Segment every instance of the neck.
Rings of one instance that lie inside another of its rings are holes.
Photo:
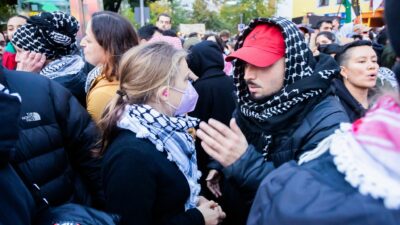
[[[352,96],[366,109],[368,109],[369,105],[368,98],[368,88],[360,88],[355,86],[351,84],[345,80],[344,83],[345,86]]]
[[[152,101],[145,104],[152,106],[151,107],[153,108],[160,113],[170,117],[173,117],[173,113],[171,112],[172,110],[170,109],[171,107],[167,105],[166,107],[165,105],[160,103],[161,102],[156,102]]]

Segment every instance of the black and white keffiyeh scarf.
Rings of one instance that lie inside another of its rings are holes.
[[[285,133],[289,132],[297,126],[299,121],[319,102],[326,96],[332,78],[339,73],[339,67],[331,57],[323,54],[319,55],[318,63],[314,58],[311,51],[307,46],[302,35],[294,23],[286,19],[279,17],[273,17],[271,18],[260,18],[252,20],[250,23],[240,35],[235,49],[241,48],[247,35],[258,25],[267,23],[277,25],[282,31],[286,48],[285,51],[285,72],[284,85],[282,89],[273,95],[261,100],[253,100],[249,92],[244,77],[244,68],[245,64],[238,59],[235,65],[234,76],[234,80],[237,90],[239,106],[238,110],[234,113],[240,127],[248,139],[253,139],[253,144],[258,148],[263,149],[264,156],[268,151],[268,147],[273,141],[273,136],[279,133]]]
[[[194,140],[188,132],[188,129],[197,126],[199,120],[195,118],[187,116],[169,117],[160,113],[150,106],[133,104],[126,106],[125,110],[121,118],[117,124],[118,127],[129,130],[135,133],[137,138],[147,138],[154,144],[158,151],[166,153],[168,160],[175,163],[186,178],[190,188],[190,196],[185,205],[186,210],[197,207],[198,197],[200,190],[200,186],[198,182],[201,174],[197,167],[196,151],[195,150]]]
[[[77,55],[67,55],[69,56],[64,56],[51,62],[43,68],[40,72],[40,74],[45,76],[49,78],[50,79],[54,79],[60,77],[71,75],[74,75],[80,72],[84,66],[84,62],[81,56]]]
[[[76,36],[79,29],[79,23],[76,18],[63,12],[43,12],[28,19],[26,24],[17,29],[12,38],[11,42],[18,47],[28,51],[31,51],[45,54],[47,59],[56,59],[70,54],[77,49],[76,43]]]
[[[103,70],[103,66],[101,65],[99,66],[97,66],[90,71],[87,77],[85,84],[85,92],[88,93],[92,84],[97,77],[101,75]]]

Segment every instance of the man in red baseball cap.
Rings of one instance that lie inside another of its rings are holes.
[[[206,122],[201,122],[197,135],[202,141],[202,146],[207,153],[224,167],[220,172],[211,171],[215,175],[208,180],[212,193],[220,193],[218,183],[221,172],[238,191],[246,201],[235,205],[241,206],[232,212],[226,211],[227,215],[239,215],[247,212],[261,180],[277,167],[290,160],[297,160],[301,154],[316,147],[321,140],[334,132],[341,122],[347,122],[348,118],[342,107],[330,90],[331,80],[339,73],[340,68],[330,56],[322,54],[315,59],[307,46],[301,33],[294,23],[283,18],[261,18],[253,20],[239,36],[237,48],[226,60],[230,61],[235,60],[234,80],[237,88],[238,104],[229,127],[213,119]],[[235,221],[241,221],[241,217]]]

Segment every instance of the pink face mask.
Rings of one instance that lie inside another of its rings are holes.
[[[178,107],[176,107],[171,104],[167,103],[169,105],[176,110],[174,114],[174,116],[181,115],[191,112],[194,110],[197,103],[198,97],[199,97],[197,92],[190,82],[188,82],[188,85],[185,91],[176,88],[174,87],[170,87],[174,90],[183,94],[181,101]]]

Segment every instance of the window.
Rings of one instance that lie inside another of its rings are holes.
[[[319,2],[318,6],[320,7],[324,6],[328,6],[329,4],[329,0],[319,0]]]

